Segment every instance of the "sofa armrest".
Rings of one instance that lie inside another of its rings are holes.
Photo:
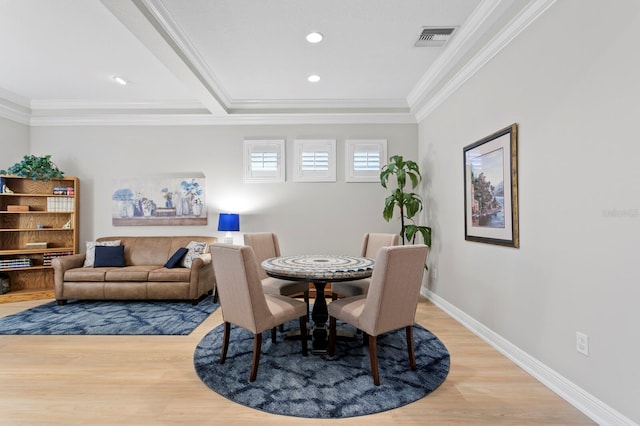
[[[212,262],[211,253],[206,253],[200,255],[193,260],[195,266],[197,267],[201,267],[204,265],[210,264]],[[202,264],[199,262],[196,263],[197,260],[201,260]]]
[[[191,275],[198,275],[199,271],[203,268],[207,267],[208,268],[212,268],[212,259],[210,253],[206,253],[193,258],[191,268],[192,272]]]
[[[212,261],[211,253],[206,253],[193,259],[190,278],[191,283],[190,296],[194,301],[199,295],[213,290],[215,278]]]
[[[64,278],[64,275],[67,270],[74,268],[78,268],[83,266],[85,258],[85,254],[74,254],[76,255],[63,256],[52,259],[52,265],[54,272],[54,282],[56,299],[62,299]]]

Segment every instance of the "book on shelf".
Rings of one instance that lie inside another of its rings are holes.
[[[74,197],[47,197],[47,212],[73,212],[75,207]]]
[[[63,251],[52,252],[48,252],[43,254],[43,266],[51,266],[51,262],[53,258],[71,255],[73,254],[73,250],[61,250]]]
[[[28,242],[25,244],[25,248],[30,249],[42,249],[47,248],[48,244],[48,243],[43,241],[40,241],[36,242]]]
[[[75,195],[75,191],[73,187],[54,187],[52,191],[53,196],[54,195]]]
[[[13,258],[9,259],[0,259],[0,268],[20,268],[31,267],[33,263],[32,259],[28,258]]]

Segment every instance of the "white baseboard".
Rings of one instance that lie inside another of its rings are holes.
[[[600,425],[631,426],[639,425],[562,376],[525,352],[434,293],[423,288],[422,295],[427,298],[435,305],[490,345],[543,384]]]

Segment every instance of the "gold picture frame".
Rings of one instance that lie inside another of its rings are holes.
[[[519,248],[518,200],[518,160],[517,156],[518,136],[518,125],[514,123],[463,148],[464,168],[464,180],[465,240]]]

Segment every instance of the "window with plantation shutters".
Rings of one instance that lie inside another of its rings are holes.
[[[347,182],[379,182],[379,176],[381,168],[387,163],[387,140],[345,140],[345,159],[346,169],[345,174]]]
[[[294,140],[294,173],[293,180],[299,182],[336,182],[336,140]]]
[[[284,152],[285,142],[283,138],[276,140],[244,140],[244,182],[252,183],[281,182],[285,182],[285,159]]]

